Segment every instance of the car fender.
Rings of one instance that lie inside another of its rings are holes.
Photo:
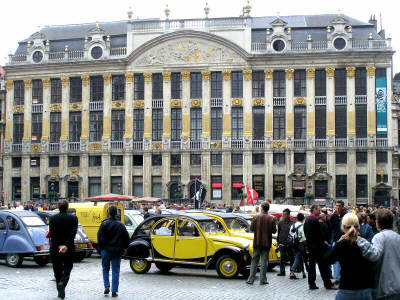
[[[125,256],[126,258],[130,258],[134,257],[139,258],[148,258],[150,255],[150,250],[151,246],[150,245],[147,241],[140,239],[131,242],[128,247],[127,252]]]
[[[215,252],[213,256],[208,262],[206,266],[206,270],[207,269],[214,266],[219,258],[220,257],[224,255],[230,255],[235,257],[236,258],[240,259],[242,255],[242,251],[239,247],[233,246],[227,246],[220,249],[216,252]]]
[[[32,244],[30,237],[29,236],[29,240],[19,235],[8,235],[4,243],[3,248],[1,252],[4,253],[32,253],[36,251],[35,247]]]

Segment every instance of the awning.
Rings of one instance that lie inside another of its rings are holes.
[[[212,182],[212,188],[222,188],[222,183],[218,182],[214,182],[213,184]]]
[[[305,181],[300,180],[302,181],[292,181],[292,189],[295,190],[305,190]]]
[[[232,184],[233,188],[242,188],[243,184],[242,182],[235,182]]]

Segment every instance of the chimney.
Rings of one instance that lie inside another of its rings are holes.
[[[377,31],[377,21],[375,17],[375,15],[371,15],[369,21],[367,22],[371,24],[375,26],[374,27],[375,31]]]

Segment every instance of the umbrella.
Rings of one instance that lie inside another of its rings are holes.
[[[136,203],[141,204],[147,204],[149,205],[157,203],[157,202],[160,203],[162,202],[160,198],[151,197],[147,197],[137,198],[136,197],[132,200]]]
[[[84,200],[89,201],[113,201],[117,200],[122,201],[130,201],[136,199],[136,197],[134,196],[129,196],[117,194],[103,194],[105,195],[100,195],[92,197],[89,197]]]

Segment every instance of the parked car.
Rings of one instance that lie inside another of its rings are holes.
[[[133,234],[138,225],[144,220],[144,218],[142,214],[139,210],[126,210],[124,211],[125,219],[125,225],[130,237],[132,237]]]
[[[148,218],[137,227],[129,245],[126,256],[123,258],[129,259],[131,269],[138,274],[144,274],[149,270],[153,262],[162,273],[166,273],[172,268],[178,265],[201,267],[208,269],[215,268],[220,278],[235,278],[239,273],[247,275],[251,260],[250,253],[252,249],[251,241],[247,239],[225,235],[221,223],[214,219],[204,215],[188,214],[164,216],[161,215]]]
[[[17,267],[21,265],[25,257],[33,257],[34,260],[38,265],[43,266],[49,262],[49,241],[46,237],[47,226],[38,215],[30,211],[12,211],[4,210],[0,212],[0,255],[5,256],[7,266],[13,267]]]
[[[77,262],[81,262],[85,257],[89,257],[93,251],[93,247],[89,239],[85,230],[82,225],[78,222],[78,228],[74,241],[75,248],[74,261]],[[39,211],[37,212],[36,212],[43,221],[44,221],[48,226],[50,217],[60,212],[56,211]]]

